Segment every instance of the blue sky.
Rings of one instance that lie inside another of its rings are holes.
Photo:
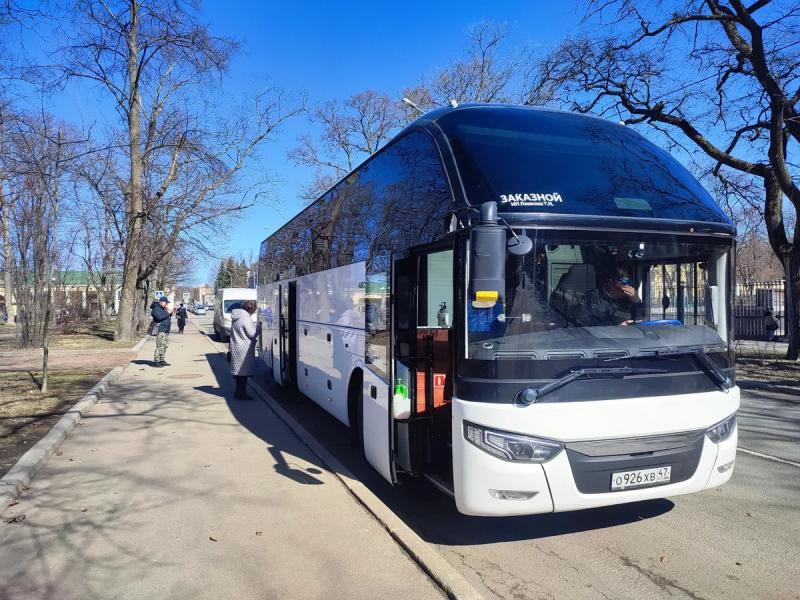
[[[307,93],[311,104],[332,99],[342,100],[354,93],[367,89],[376,89],[400,97],[403,87],[444,66],[459,55],[466,43],[466,30],[470,25],[485,19],[509,22],[513,27],[510,43],[515,45],[530,44],[545,51],[577,27],[579,19],[574,2],[507,1],[503,2],[418,3],[386,2],[284,2],[270,5],[260,2],[206,2],[203,15],[217,33],[236,37],[242,41],[242,49],[232,66],[226,83],[235,91],[252,91],[265,84],[279,86],[290,91]],[[233,231],[228,244],[220,253],[257,254],[260,241],[299,211],[298,193],[311,179],[312,171],[291,164],[285,157],[299,135],[312,131],[312,127],[303,116],[287,124],[274,143],[264,148],[261,158],[249,168],[276,174],[279,178],[273,189],[275,208],[267,204],[250,208]],[[198,282],[208,276],[211,265],[197,265]]]
[[[343,100],[353,94],[370,88],[401,98],[403,88],[442,68],[464,52],[469,26],[484,20],[506,22],[513,28],[508,43],[510,49],[526,44],[544,53],[580,26],[577,1],[549,2],[514,0],[495,2],[462,1],[457,3],[363,2],[280,2],[212,0],[203,3],[201,16],[216,34],[233,37],[241,42],[241,48],[223,82],[226,95],[233,99],[252,98],[266,86],[280,87],[290,94],[306,94],[310,106],[329,100]],[[211,280],[220,258],[229,255],[257,257],[260,241],[300,210],[299,192],[313,178],[311,170],[293,165],[287,156],[301,134],[315,132],[305,116],[289,121],[248,167],[242,179],[256,181],[266,173],[274,178],[270,200],[249,208],[234,226],[227,241],[216,247],[217,256],[198,256],[193,263],[195,285]],[[73,84],[46,100],[47,109],[69,122],[93,128],[98,134],[119,122],[106,91],[91,90],[86,84]],[[43,30],[19,33],[27,55],[36,57],[52,50],[52,39]]]

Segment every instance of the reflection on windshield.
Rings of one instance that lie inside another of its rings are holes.
[[[228,313],[236,309],[241,308],[241,304],[245,301],[243,300],[225,300],[223,307],[224,308],[223,312]]]
[[[674,236],[588,233],[584,235],[529,231],[535,249],[525,257],[509,256],[506,269],[506,297],[490,308],[478,308],[467,302],[467,359],[494,361],[506,359],[539,360],[591,360],[596,363],[611,358],[652,356],[657,353],[684,349],[720,352],[727,351],[728,245]]]

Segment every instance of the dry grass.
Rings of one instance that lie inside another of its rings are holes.
[[[8,419],[51,411],[65,402],[69,403],[78,399],[104,375],[106,371],[52,371],[49,377],[48,393],[43,394],[38,390],[41,383],[41,372],[19,371],[0,372],[0,437],[4,437],[3,422]]]
[[[0,372],[0,476],[13,465],[20,456],[46,434],[64,412],[81,397],[104,375],[105,370],[66,370],[50,372],[49,380],[49,392],[43,395],[39,390],[42,373],[30,371],[12,371]]]
[[[781,360],[747,360],[749,361],[736,363],[736,375],[737,379],[770,383],[778,385],[796,386],[800,386],[800,362]]]
[[[54,349],[73,349],[77,350],[96,349],[120,349],[133,347],[136,340],[128,342],[114,342],[114,336],[115,320],[103,323],[96,323],[92,322],[71,324],[67,331],[51,331],[49,346]],[[0,350],[11,350],[15,349],[14,327],[7,325],[0,327]]]
[[[758,342],[751,342],[745,345],[737,343],[735,350],[737,360],[742,359],[775,360],[781,360],[785,358],[786,354],[786,343],[775,343],[760,341]]]

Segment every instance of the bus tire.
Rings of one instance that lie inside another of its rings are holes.
[[[355,447],[363,449],[363,373],[360,369],[356,369],[351,375],[348,387],[348,417],[350,425],[351,444]]]

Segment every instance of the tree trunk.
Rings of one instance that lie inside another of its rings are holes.
[[[793,244],[792,250],[786,256],[784,260],[786,293],[786,335],[788,339],[787,360],[797,360],[800,356],[800,314],[800,248]]]
[[[40,390],[43,394],[48,392],[49,378],[49,324],[51,316],[52,298],[52,292],[48,290],[48,305],[45,314],[45,318],[43,326],[43,341],[42,378],[42,382]]]
[[[99,322],[104,323],[107,319],[107,308],[108,304],[107,299],[107,286],[108,278],[104,272],[100,275],[99,282],[99,286],[97,287],[98,313]]]
[[[3,212],[0,215],[0,234],[2,237],[2,247],[4,263],[4,279],[3,283],[6,308],[6,314],[11,321],[16,313],[13,300],[12,277],[11,268],[12,264],[11,247],[11,241],[9,235],[9,223],[8,214],[9,206],[3,195],[3,186],[0,182],[0,208]]]
[[[115,338],[120,341],[129,341],[134,337],[137,324],[135,316],[137,303],[137,280],[142,259],[141,253],[144,222],[142,188],[142,169],[140,117],[141,109],[138,75],[138,0],[130,0],[131,18],[127,39],[128,53],[127,59],[130,105],[128,109],[128,119],[130,178],[127,192],[126,209],[127,237],[125,247],[123,274],[119,313],[117,318]]]

